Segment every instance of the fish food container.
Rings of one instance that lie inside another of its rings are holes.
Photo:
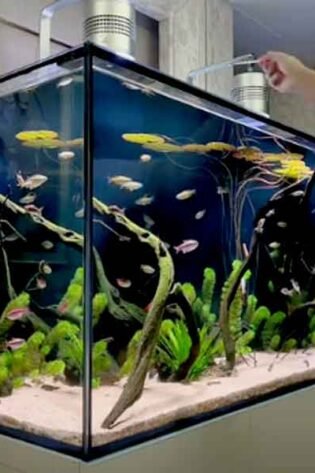
[[[0,266],[0,432],[23,440],[85,459],[103,456],[253,404],[315,382],[315,219],[314,138],[282,125],[89,43],[0,78]]]

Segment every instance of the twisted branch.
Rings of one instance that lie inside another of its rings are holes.
[[[94,198],[93,203],[94,208],[101,214],[114,216],[115,222],[123,226],[135,235],[141,243],[147,244],[153,249],[157,259],[159,267],[159,280],[157,289],[152,304],[151,308],[145,320],[142,332],[142,337],[136,357],[135,364],[122,393],[112,410],[102,423],[102,428],[111,428],[118,418],[122,415],[125,410],[136,402],[142,394],[145,380],[150,364],[151,359],[157,340],[162,319],[166,303],[172,287],[174,279],[174,268],[172,259],[167,249],[160,239],[150,232],[140,227],[116,210],[113,210],[98,200]]]

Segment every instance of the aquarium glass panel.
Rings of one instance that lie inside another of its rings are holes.
[[[93,446],[100,451],[112,451],[216,415],[219,407],[229,411],[241,402],[249,403],[301,383],[315,381],[310,369],[315,365],[313,346],[315,339],[314,305],[315,287],[314,214],[314,141],[264,121],[230,105],[199,93],[182,92],[180,81],[167,86],[165,78],[152,79],[152,72],[122,65],[123,61],[117,59],[113,62],[96,60],[94,71],[94,180],[94,243],[101,269],[96,275],[93,305],[94,342],[93,353]]]
[[[41,64],[0,79],[0,383],[0,432],[89,459],[128,447],[315,383],[315,216],[314,139],[163,75],[88,44]]]
[[[84,91],[82,64],[80,63],[38,69],[0,85],[0,256],[1,278],[0,334],[1,340],[0,367],[0,426],[13,435],[61,450],[80,449],[82,442],[82,371],[83,345],[81,329],[83,317],[83,246],[84,230],[82,216],[84,180],[83,175],[83,141]]]

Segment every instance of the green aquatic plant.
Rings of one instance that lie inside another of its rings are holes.
[[[42,374],[47,376],[58,377],[62,376],[64,375],[66,366],[64,361],[62,360],[52,360],[54,361],[46,362],[42,368],[41,373]]]
[[[173,321],[171,320],[164,320],[161,325],[158,341],[156,348],[155,361],[160,371],[166,371],[169,375],[175,377],[183,363],[187,360],[190,354],[192,343],[187,327],[184,321],[180,320]]]
[[[45,335],[41,332],[36,332],[29,337],[29,338],[20,348],[12,352],[9,366],[10,370],[10,373],[13,378],[27,376],[31,374],[36,372],[40,373],[41,369],[45,362],[45,355],[41,351],[45,341]]]
[[[57,359],[63,362],[65,374],[73,381],[81,382],[83,374],[83,358],[84,350],[83,343],[79,327],[72,323],[67,321],[61,321],[50,332],[46,339],[44,349],[46,355],[50,354],[52,350],[57,349]],[[94,384],[98,386],[102,378],[113,366],[113,360],[108,352],[108,342],[105,340],[99,340],[93,344],[92,353],[92,369]]]
[[[83,268],[79,267],[76,271],[69,285],[65,294],[62,298],[58,306],[61,310],[61,312],[72,312],[77,308],[82,306],[83,294],[83,281],[84,277]]]
[[[245,356],[250,354],[251,352],[252,354],[252,349],[250,346],[255,339],[256,334],[254,330],[249,330],[243,334],[237,339],[236,344],[236,353],[241,356]]]
[[[100,340],[95,342],[93,346],[92,353],[92,374],[95,385],[101,385],[102,377],[110,371],[113,366],[113,361],[112,357],[108,354],[108,342],[105,340]]]
[[[269,349],[273,351],[278,351],[281,345],[281,336],[278,334],[272,337],[269,344]]]
[[[93,324],[96,325],[99,321],[101,316],[104,312],[106,309],[108,305],[108,299],[105,293],[97,293],[93,298],[92,304]]]
[[[215,271],[211,268],[205,268],[203,275],[203,281],[201,293],[201,296],[204,304],[207,304],[210,308],[211,310],[213,299],[214,291],[216,283],[216,275]]]
[[[190,304],[192,306],[196,300],[197,296],[197,294],[194,286],[193,285],[193,284],[187,282],[181,285],[182,290],[186,298]]]
[[[189,357],[192,343],[187,326],[184,321],[180,320],[173,321],[171,320],[164,320],[161,326],[160,333],[155,355],[155,364],[161,376],[171,380],[177,380],[177,376],[180,371],[182,366],[186,363]],[[186,380],[191,381],[199,379],[209,368],[214,363],[215,351],[215,345],[218,334],[217,330],[209,332],[208,328],[205,324],[198,333],[200,344],[200,349],[198,355],[190,367],[186,376]]]
[[[298,343],[296,339],[292,338],[291,338],[284,342],[284,343],[281,348],[281,351],[285,352],[289,352],[297,348]]]
[[[259,331],[258,330],[263,324],[265,322],[270,318],[271,314],[270,310],[266,307],[264,306],[260,306],[253,312],[252,317],[249,321],[255,332]]]
[[[215,350],[215,343],[217,336],[217,332],[209,333],[206,325],[199,331],[200,343],[200,350],[199,354],[197,358],[190,369],[188,373],[187,380],[193,381],[198,379],[214,364]]]
[[[266,321],[263,328],[261,336],[263,349],[268,351],[270,348],[274,350],[275,343],[273,343],[271,348],[271,341],[273,340],[274,336],[279,335],[280,328],[282,324],[286,318],[286,313],[279,311],[270,316]]]
[[[215,271],[211,268],[204,268],[202,287],[201,294],[194,299],[192,306],[193,313],[200,326],[206,324],[209,328],[213,326],[217,319],[216,313],[215,315],[212,310],[213,300],[214,291],[216,283],[216,275]]]
[[[28,309],[30,302],[30,296],[27,292],[23,292],[8,303],[0,317],[0,339],[4,339],[10,328],[14,325],[14,321],[8,319],[7,314],[16,309]]]

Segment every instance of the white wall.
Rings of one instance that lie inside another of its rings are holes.
[[[38,57],[38,38],[36,34],[38,30],[40,10],[51,1],[49,0],[0,0],[0,74],[2,74],[35,61]],[[52,37],[73,46],[82,43],[82,9],[81,5],[75,5],[56,13],[53,22]],[[158,67],[158,24],[153,20],[138,13],[137,17],[138,33],[136,53],[138,61],[154,67]],[[52,52],[55,53],[64,50],[61,46],[52,43]],[[19,30],[19,26],[33,31],[34,33]],[[3,21],[11,24],[4,24]]]

